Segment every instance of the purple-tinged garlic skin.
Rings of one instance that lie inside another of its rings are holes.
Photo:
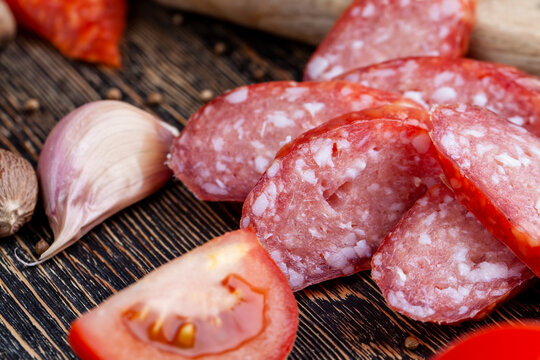
[[[123,102],[106,100],[89,103],[75,110],[62,119],[54,128],[45,142],[38,164],[38,173],[46,213],[55,238],[49,249],[40,256],[40,261],[47,260],[75,242],[95,226],[113,214],[146,197],[161,188],[173,174],[165,163],[173,140],[178,134],[178,130],[144,111]]]

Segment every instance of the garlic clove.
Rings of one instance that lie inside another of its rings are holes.
[[[106,100],[90,103],[75,110],[62,119],[51,132],[44,145],[38,164],[38,175],[40,180],[44,205],[55,239],[51,245],[40,257],[40,262],[50,258],[75,242],[95,226],[113,214],[146,197],[164,185],[172,175],[165,163],[172,141],[179,134],[178,130],[144,111],[123,102]]]
[[[38,183],[36,174],[31,164],[25,159],[6,150],[0,149],[0,237],[6,237],[11,235],[20,229],[20,227],[30,220],[33,214],[37,200],[38,190]]]

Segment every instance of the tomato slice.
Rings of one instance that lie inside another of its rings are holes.
[[[114,66],[120,66],[121,60],[118,44],[125,26],[126,10],[126,0],[6,0],[13,12],[18,22],[25,27],[35,32],[49,41],[67,57]]]
[[[540,360],[540,323],[536,322],[532,322],[527,324],[510,324],[499,327],[490,327],[474,332],[463,339],[452,345],[445,351],[431,360],[461,360],[465,359],[486,360]]]
[[[75,353],[82,359],[130,359],[244,359],[249,358],[282,359],[287,356],[293,345],[298,325],[298,314],[294,296],[285,277],[260,244],[252,230],[238,230],[217,238],[152,272],[136,283],[113,296],[96,308],[85,314],[73,323],[68,339]]]

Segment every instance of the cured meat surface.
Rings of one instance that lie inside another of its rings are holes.
[[[470,319],[478,320],[488,315],[496,305],[522,288],[534,275],[505,245],[491,235],[487,229],[456,199],[452,191],[443,185],[434,185],[409,211],[392,231],[387,235],[378,251],[373,257],[372,276],[383,293],[390,307],[397,311],[417,320],[439,323],[455,323]]]
[[[393,60],[387,62],[353,70],[338,77],[344,80],[361,83],[366,86],[388,91],[398,92],[407,98],[413,99],[428,108],[438,104],[455,104],[462,103],[485,107],[506,118],[511,122],[527,129],[540,137],[540,83],[539,79],[510,66],[468,59],[453,59],[437,57],[419,57]]]
[[[293,290],[298,290],[313,284],[369,268],[371,257],[386,234],[417,199],[432,185],[438,181],[441,173],[432,144],[425,129],[408,124],[407,118],[422,122],[423,110],[388,105],[384,110],[369,110],[339,117],[303,134],[292,143],[281,149],[276,158],[248,196],[244,204],[241,227],[253,226],[261,242],[287,277]]]
[[[475,0],[387,0],[381,1],[367,0],[357,0],[346,10],[316,50],[306,66],[303,80],[319,80],[330,79],[355,68],[378,63],[392,59],[413,56],[432,56],[459,57],[465,54],[474,21]]]
[[[35,32],[49,41],[65,55],[72,58],[114,66],[120,66],[121,58],[118,45],[125,27],[126,9],[126,0],[6,0],[20,24]]]
[[[496,238],[504,242],[536,275],[540,275],[540,140],[524,129],[509,123],[488,110],[473,106],[454,105],[436,107],[431,115],[433,129],[430,134],[439,154],[441,164],[450,185],[454,190],[459,201],[465,205],[484,225]]]
[[[194,114],[173,145],[169,165],[180,180],[201,200],[220,201],[243,201],[274,157],[279,148],[289,142],[300,134],[334,117],[350,112],[378,106],[403,99],[398,95],[367,88],[359,84],[336,81],[316,83],[302,83],[283,81],[241,87],[219,96]]]

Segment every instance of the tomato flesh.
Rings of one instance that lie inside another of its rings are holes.
[[[82,359],[172,359],[242,359],[249,358],[284,359],[292,348],[298,324],[298,317],[295,299],[285,277],[260,244],[252,230],[238,230],[224,235],[157,269],[133,285],[115,295],[73,323],[68,339],[76,354]]]
[[[218,315],[192,319],[187,316],[176,315],[165,318],[157,311],[149,309],[142,304],[138,304],[124,313],[123,318],[126,325],[136,337],[164,350],[176,352],[185,356],[197,356],[228,351],[255,337],[263,330],[264,322],[264,294],[255,290],[245,281],[236,275],[229,275],[222,282],[223,286],[229,291],[236,301]]]
[[[460,360],[464,359],[487,360],[511,360],[515,359],[524,360],[540,360],[540,323],[530,323],[526,324],[505,325],[501,327],[490,327],[474,332],[463,339],[452,345],[442,353],[434,357],[432,360]]]

